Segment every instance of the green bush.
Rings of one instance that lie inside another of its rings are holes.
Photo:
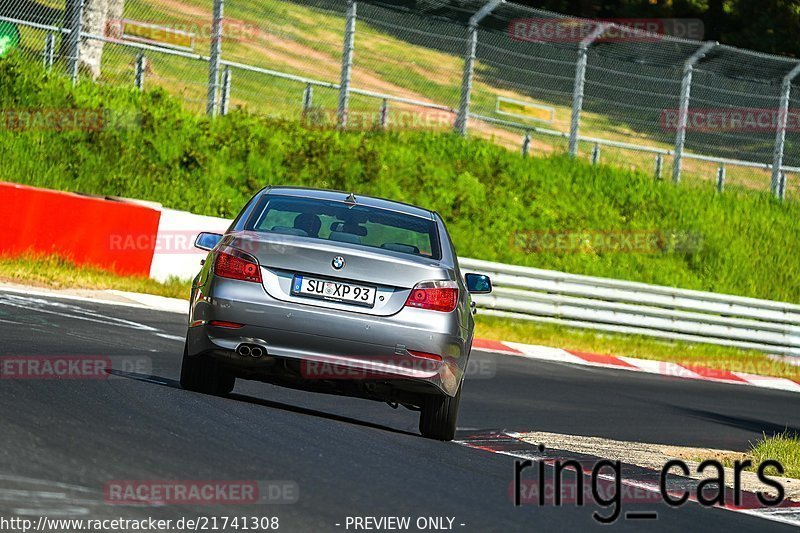
[[[0,134],[0,179],[55,189],[156,200],[169,207],[208,215],[233,217],[253,192],[268,184],[323,187],[397,199],[435,209],[446,219],[460,255],[578,273],[780,300],[800,302],[800,272],[794,267],[800,254],[800,207],[793,202],[779,203],[763,192],[723,193],[654,181],[650,176],[607,166],[594,166],[562,156],[528,159],[487,142],[428,132],[345,132],[306,128],[297,123],[264,119],[239,111],[212,121],[184,110],[176,99],[159,90],[137,91],[94,84],[84,80],[75,88],[62,76],[46,75],[38,64],[28,64],[14,55],[0,62],[0,106],[6,110],[55,109],[99,109],[107,115],[106,127],[97,131],[5,128]],[[660,253],[611,253],[588,246],[580,253],[530,253],[512,245],[515,233],[530,231],[662,232],[667,239]],[[698,235],[699,247],[671,249],[670,235]]]

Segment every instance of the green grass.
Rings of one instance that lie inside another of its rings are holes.
[[[787,431],[783,433],[768,437],[766,435],[752,446],[750,453],[755,464],[757,465],[769,459],[777,460],[784,468],[783,476],[793,478],[800,479],[800,436],[791,432]],[[770,469],[769,473],[774,474],[774,469]]]
[[[800,380],[800,367],[771,359],[762,353],[708,344],[660,340],[642,336],[605,333],[521,320],[484,316],[477,314],[475,336],[479,338],[491,339],[541,345],[577,351],[671,362],[690,367],[704,367],[718,370],[741,372]]]
[[[526,158],[485,141],[426,131],[341,131],[305,128],[296,122],[266,119],[240,112],[212,121],[184,109],[179,100],[158,89],[141,93],[126,88],[99,86],[85,80],[74,89],[64,77],[46,75],[38,65],[13,58],[0,62],[0,106],[5,109],[107,109],[112,119],[103,131],[0,131],[0,179],[37,186],[86,193],[124,196],[161,202],[167,207],[232,218],[253,193],[267,184],[323,187],[376,195],[418,204],[437,210],[446,219],[460,255],[591,275],[800,303],[800,273],[795,264],[800,251],[800,206],[793,202],[779,203],[765,194],[749,193],[717,195],[707,189],[654,181],[649,174],[575,161],[567,157]],[[530,231],[656,232],[665,236],[665,247],[655,253],[616,253],[586,247],[578,253],[529,253],[511,245],[515,234]],[[670,248],[672,234],[696,234],[701,246],[690,251]]]
[[[57,256],[27,255],[22,257],[8,257],[0,256],[0,281],[54,289],[86,289],[101,290],[108,289],[151,294],[167,297],[189,299],[190,281],[171,279],[164,283],[142,277],[121,276],[93,267],[79,266],[68,260]]]
[[[224,59],[336,83],[340,72],[344,4],[274,0],[240,0],[226,7],[225,13],[234,30],[224,37]],[[353,83],[355,87],[458,107],[467,29],[450,26],[448,38],[442,37],[443,25],[428,39],[415,32],[398,32],[380,24],[367,8],[358,19]],[[495,57],[496,61],[510,63],[511,72],[501,72],[489,61],[477,60],[472,99],[472,111],[497,118],[509,119],[494,112],[499,94],[555,108],[554,124],[532,123],[565,132],[569,130],[573,54],[551,49],[541,57],[535,51],[524,47],[515,51],[521,56]],[[673,149],[674,135],[658,127],[659,115],[652,110],[613,114],[608,104],[587,97],[580,126],[583,135]],[[255,113],[296,120],[300,119],[303,84],[251,72],[234,69],[231,100],[232,107],[242,106]],[[160,87],[182,98],[185,105],[197,113],[205,109],[207,70],[205,63],[148,52],[150,63],[145,82],[146,88]],[[181,0],[167,4],[154,0],[127,0],[124,17],[159,25],[204,26],[211,21],[211,3],[201,0]],[[112,44],[104,45],[102,82],[132,85],[135,50]],[[652,174],[654,162],[653,154],[604,146],[601,157],[606,162]],[[727,189],[746,188],[768,191],[770,177],[768,171],[729,166],[727,170]],[[521,149],[522,131],[473,121],[472,135],[484,137],[514,150]],[[712,191],[718,164],[687,159],[684,163],[683,182],[694,181]],[[45,34],[42,30],[23,29],[23,47],[39,61]],[[534,135],[534,151],[562,153],[566,142],[557,137]],[[330,113],[336,111],[337,91],[317,87],[314,97],[314,105]],[[350,111],[378,113],[382,102],[378,98],[352,97]],[[565,71],[549,72],[547,60],[558,57],[571,67]],[[749,148],[771,155],[772,139],[769,135]],[[741,152],[734,152],[724,143],[716,143],[717,155],[748,158]],[[557,95],[546,89],[553,75],[567,79]],[[209,39],[200,37],[195,43],[197,53],[208,54]],[[794,199],[800,191],[797,180],[789,178],[787,194]],[[593,145],[581,142],[580,157],[588,157]],[[694,132],[692,138],[715,145],[715,140]],[[415,109],[408,106],[391,103],[390,111]],[[393,24],[419,26],[418,22],[394,20]],[[664,176],[671,174],[671,162],[666,158]],[[530,75],[521,74],[516,68],[530,69]],[[671,86],[677,102],[677,84]],[[509,76],[517,81],[501,81]]]
[[[763,434],[762,438],[754,443],[750,442],[750,449],[745,453],[719,453],[712,456],[707,455],[691,457],[692,461],[701,462],[708,459],[716,459],[725,467],[734,469],[736,461],[740,463],[748,459],[754,464],[744,470],[756,472],[760,464],[768,460],[778,461],[785,471],[780,475],[773,466],[765,471],[766,475],[800,479],[800,436],[788,430],[782,433],[770,436]]]

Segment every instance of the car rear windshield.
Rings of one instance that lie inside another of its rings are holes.
[[[436,259],[442,258],[435,221],[417,216],[368,206],[346,204],[341,202],[286,196],[266,195],[258,203],[244,229],[251,231],[307,237],[329,241],[356,244]]]

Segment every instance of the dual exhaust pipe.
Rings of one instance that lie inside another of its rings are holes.
[[[243,356],[249,356],[255,358],[261,358],[267,354],[266,349],[258,345],[254,344],[243,344],[238,345],[236,349],[236,353]]]

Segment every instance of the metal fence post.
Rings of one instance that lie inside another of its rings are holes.
[[[337,117],[338,126],[343,129],[347,127],[347,116],[348,108],[352,65],[355,40],[357,13],[357,2],[353,0],[348,0],[342,59],[340,91],[338,100]]]
[[[800,72],[800,64],[797,64],[783,79],[778,118],[778,125],[774,149],[771,182],[771,190],[774,195],[779,196],[780,178],[783,162],[786,132],[792,84],[793,80]]]
[[[726,169],[725,164],[721,164],[718,169],[717,176],[717,191],[720,193],[724,192],[725,179],[726,175]]]
[[[462,88],[459,109],[456,116],[455,123],[455,131],[460,135],[465,136],[467,132],[468,118],[472,86],[472,80],[474,72],[474,62],[476,57],[478,29],[477,26],[470,26],[468,50],[462,82]]]
[[[55,48],[55,35],[52,33],[48,33],[45,39],[44,56],[44,65],[45,69],[49,71],[52,67],[54,62]]]
[[[384,98],[382,101],[380,113],[380,125],[382,129],[386,129],[388,120],[388,100]]]
[[[73,85],[77,84],[78,80],[80,57],[80,47],[84,6],[84,0],[71,0],[75,3],[72,13],[72,19],[70,23],[69,44],[68,72],[72,80]]]
[[[146,65],[146,58],[144,54],[140,52],[137,56],[135,66],[135,76],[134,83],[137,90],[143,90]]]
[[[684,65],[679,105],[677,130],[674,157],[673,166],[673,181],[679,184],[681,175],[682,157],[685,141],[688,118],[688,110],[691,90],[692,76],[694,67],[713,47],[717,46],[718,42],[706,42],[691,56],[685,61]]]
[[[217,113],[219,86],[219,76],[222,48],[224,5],[224,0],[214,0],[212,28],[211,33],[211,46],[209,62],[209,71],[207,95],[207,106],[206,110],[209,117],[214,117]]]
[[[661,180],[662,178],[663,158],[662,154],[658,154],[655,159],[655,179],[657,180]]]
[[[595,143],[592,150],[591,159],[591,164],[596,166],[599,162],[600,156],[600,148],[598,143]]]
[[[577,156],[578,152],[578,143],[580,120],[584,95],[585,79],[588,57],[588,48],[600,35],[613,25],[607,24],[599,24],[591,33],[580,42],[578,60],[576,64],[576,69],[573,93],[573,98],[568,152],[572,157]]]
[[[302,105],[302,110],[303,114],[307,113],[311,108],[313,104],[313,87],[309,82],[304,90],[303,94]]]
[[[229,66],[226,66],[223,71],[222,76],[222,87],[220,114],[224,116],[228,114],[230,103],[230,97],[232,78],[232,72]]]
[[[777,197],[781,200],[785,200],[787,180],[786,172],[781,172],[780,175],[779,185]]]
[[[526,130],[525,135],[523,140],[522,149],[522,155],[527,157],[529,155],[531,142],[531,132]]]
[[[486,4],[469,19],[469,32],[467,52],[465,61],[459,107],[454,126],[455,131],[464,137],[467,133],[472,87],[472,83],[474,74],[474,64],[476,59],[479,23],[497,7],[505,2],[505,0],[491,0]]]

